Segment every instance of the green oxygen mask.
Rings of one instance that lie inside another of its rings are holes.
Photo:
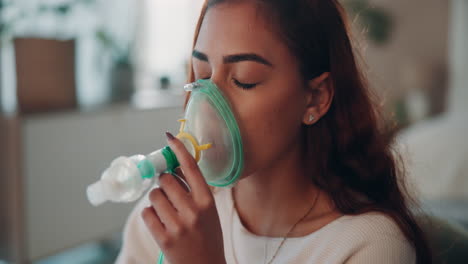
[[[233,112],[228,101],[219,88],[209,80],[199,80],[184,86],[185,91],[192,92],[186,107],[184,119],[177,120],[181,123],[179,133],[175,136],[181,141],[197,162],[202,173],[208,184],[217,187],[232,187],[242,174],[244,162],[242,140],[240,131]],[[122,156],[113,160],[110,165],[102,174],[100,180],[87,187],[87,196],[91,204],[98,206],[106,201],[121,202],[131,202],[137,200],[151,186],[155,184],[159,185],[159,178],[162,173],[171,173],[175,175],[175,170],[179,165],[176,156],[168,145],[147,155],[138,154],[128,157]]]

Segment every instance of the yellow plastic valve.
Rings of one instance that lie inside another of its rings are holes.
[[[176,136],[178,139],[183,140],[181,139],[186,139],[192,144],[195,151],[195,160],[198,162],[200,158],[200,151],[208,149],[212,147],[212,144],[210,143],[205,144],[201,145],[198,143],[194,136],[193,136],[189,133],[185,131],[184,131],[186,119],[180,119],[177,121],[182,123],[180,127],[179,132]]]

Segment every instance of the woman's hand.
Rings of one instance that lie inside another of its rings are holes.
[[[172,264],[200,263],[209,264],[226,263],[224,253],[223,239],[219,217],[215,204],[214,198],[194,158],[190,155],[181,141],[174,137],[170,133],[166,133],[169,145],[176,155],[183,173],[192,192],[187,192],[179,183],[175,177],[169,174],[162,175],[160,179],[160,188],[153,189],[149,195],[151,205],[142,211],[143,220],[156,242],[164,253],[167,260]]]

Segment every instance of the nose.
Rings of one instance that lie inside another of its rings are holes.
[[[210,80],[220,89],[225,85],[225,81],[226,77],[219,71],[213,71],[213,75],[212,73]]]
[[[212,75],[211,79],[210,79],[223,94],[230,102],[231,97],[230,99],[228,80],[227,82],[228,77],[224,76],[222,76],[219,74],[215,75]]]
[[[210,80],[215,84],[216,84],[219,89],[223,90],[223,87],[228,87],[229,81],[228,83],[229,75],[229,70],[227,66],[221,62],[217,62],[212,63],[211,73],[211,77]]]

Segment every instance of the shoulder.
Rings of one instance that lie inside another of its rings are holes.
[[[359,235],[364,239],[375,239],[388,236],[395,238],[395,239],[406,240],[406,239],[402,231],[393,218],[386,214],[379,212],[371,211],[373,212],[369,212],[357,215],[347,215],[343,216],[340,222],[341,226],[347,230],[355,235]]]
[[[346,215],[336,220],[336,222],[330,230],[330,236],[335,237],[334,242],[330,241],[334,246],[343,249],[346,254],[346,263],[415,263],[415,252],[413,246],[407,239],[393,218],[383,213],[377,212],[370,212],[358,215]]]

